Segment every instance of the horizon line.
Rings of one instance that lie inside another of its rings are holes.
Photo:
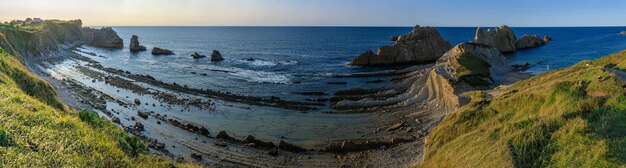
[[[385,28],[409,28],[415,26],[389,25],[390,26],[384,25],[83,25],[83,27],[362,27]],[[626,27],[626,25],[573,25],[569,26],[510,26],[508,27],[527,28],[559,28],[578,27],[582,28],[587,27]],[[448,28],[467,28],[488,27],[488,28],[495,27],[499,27],[503,25],[495,26],[490,25],[484,26],[429,26],[419,25],[422,27]]]

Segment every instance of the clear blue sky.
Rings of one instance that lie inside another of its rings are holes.
[[[0,20],[22,19],[28,17],[35,17],[65,19],[83,19],[85,25],[113,26],[118,25],[178,25],[239,26],[243,25],[254,26],[409,26],[416,24],[434,26],[495,26],[505,24],[512,26],[626,26],[626,0],[606,0],[602,1],[582,0],[396,0],[0,0]]]

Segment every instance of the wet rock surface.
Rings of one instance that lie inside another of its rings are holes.
[[[211,61],[221,61],[225,59],[223,58],[221,53],[219,51],[215,50],[214,50],[211,55]]]

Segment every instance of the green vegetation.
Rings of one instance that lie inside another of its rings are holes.
[[[14,50],[13,46],[17,43],[27,44],[29,40],[17,35],[30,33],[19,29],[9,30],[15,34],[5,34],[6,30],[0,30],[0,81],[0,167],[169,167],[174,166],[189,167],[194,165],[175,165],[171,162],[161,158],[157,158],[149,155],[145,143],[138,138],[128,134],[111,122],[100,117],[95,113],[84,111],[76,113],[67,107],[59,100],[53,87],[27,69],[18,58],[2,49]]]
[[[490,75],[489,69],[490,65],[488,63],[480,58],[474,56],[469,53],[463,53],[459,58],[451,60],[451,64],[456,70],[454,76],[458,79],[456,80],[461,80],[469,83],[473,85],[484,85],[490,83],[488,82]]]
[[[433,129],[426,142],[425,156],[421,167],[626,167],[626,94],[623,82],[610,72],[602,70],[605,66],[623,67],[626,63],[626,50],[594,61],[584,61],[569,68],[548,72],[516,83],[507,88],[496,90],[494,98],[485,93],[477,92],[470,93],[472,102],[444,118],[438,126]]]

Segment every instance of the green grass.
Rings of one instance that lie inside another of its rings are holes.
[[[604,72],[602,68],[610,64],[621,65],[626,61],[626,52],[621,52],[593,61],[584,61],[569,68],[549,72],[518,82],[507,88],[501,90],[504,94],[491,98],[483,93],[472,93],[472,102],[444,118],[438,126],[433,129],[426,142],[425,156],[421,167],[626,167],[626,93],[623,87],[624,83],[608,72]],[[581,90],[580,80],[584,83]],[[600,75],[603,80],[597,80]]]
[[[469,53],[464,53],[456,59],[452,59],[451,65],[456,69],[455,75],[456,79],[462,81],[467,82],[473,85],[483,85],[487,84],[490,76],[489,67],[491,66],[487,62],[478,57],[474,56]]]
[[[173,166],[182,167],[191,167],[195,165],[175,164],[162,158],[158,158],[147,154],[146,144],[138,138],[128,134],[111,122],[100,117],[95,113],[84,111],[76,112],[64,105],[56,95],[56,92],[52,86],[28,70],[17,57],[10,54],[0,47],[0,167],[169,167]],[[13,46],[17,43],[30,43],[16,40],[25,40],[10,34],[0,33],[0,42],[6,43],[2,47]],[[19,33],[22,30],[11,30]]]

